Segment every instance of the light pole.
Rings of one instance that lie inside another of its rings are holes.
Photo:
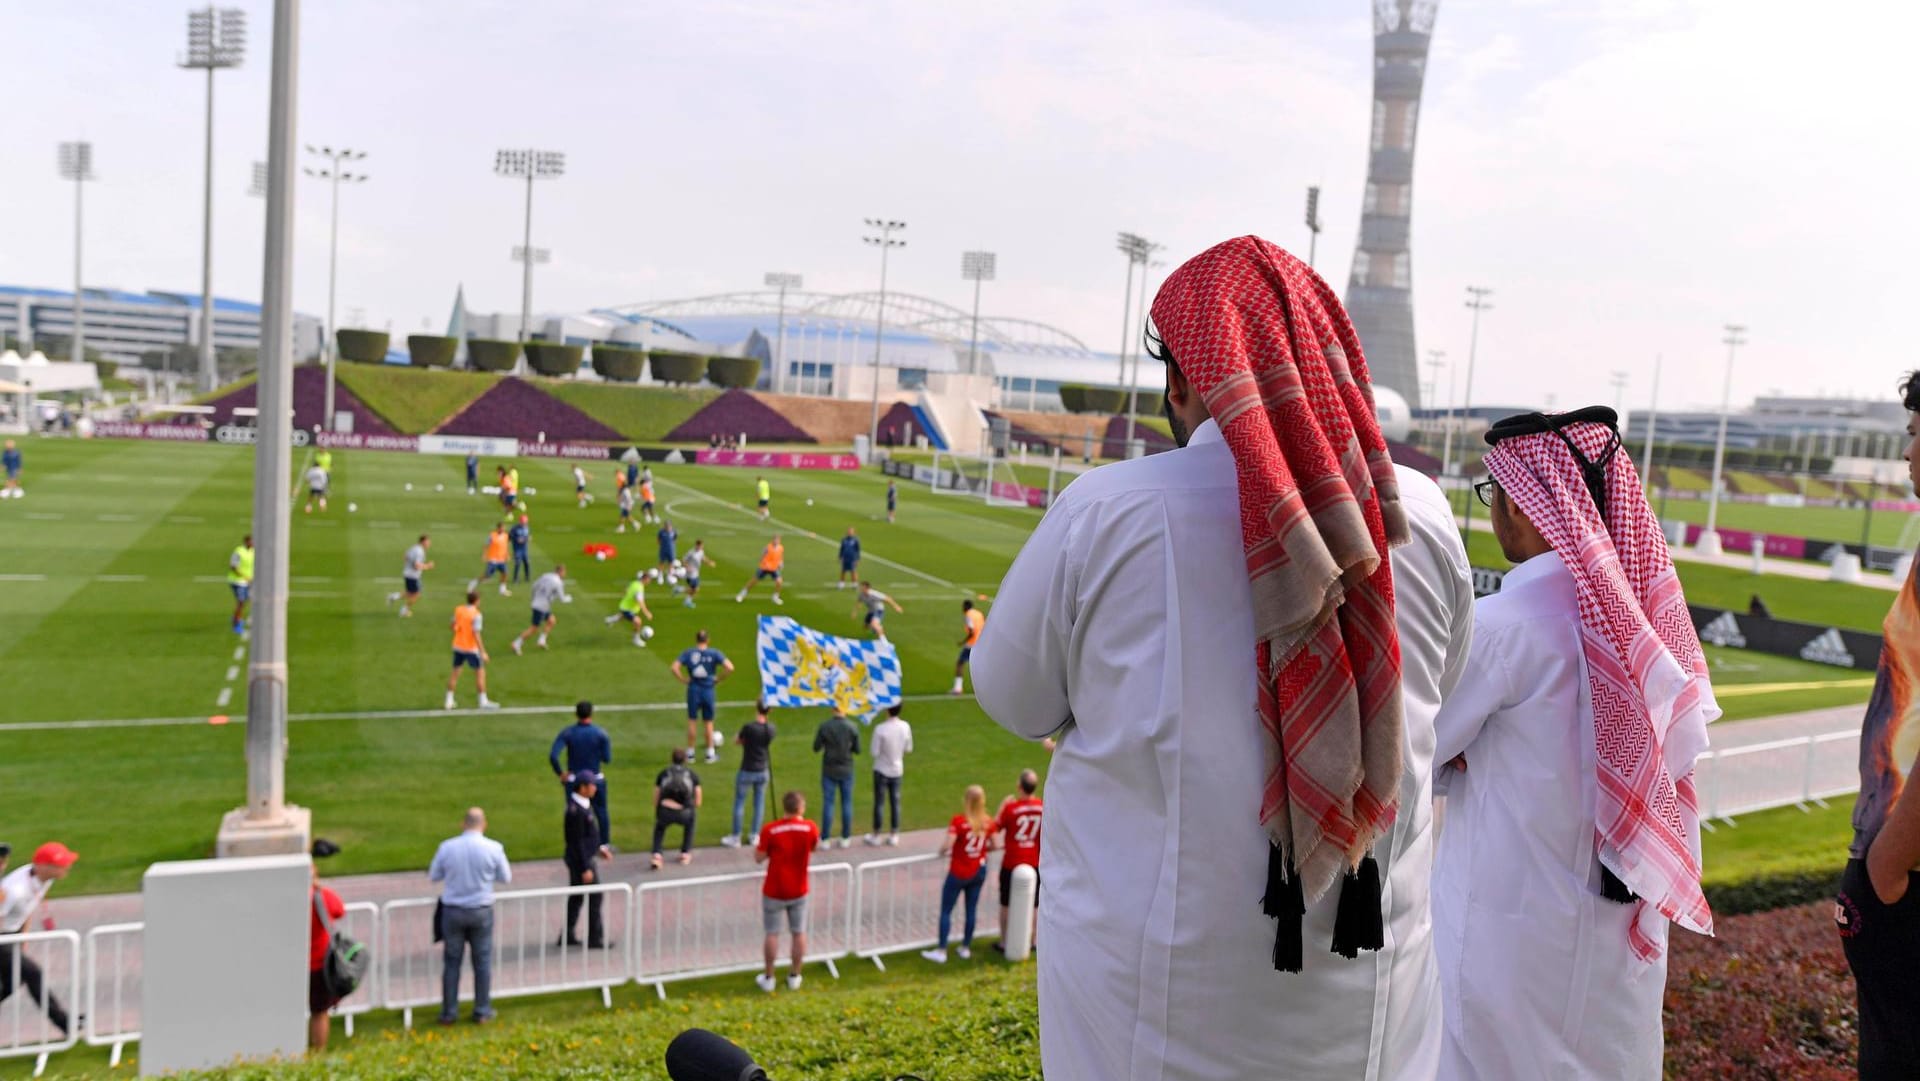
[[[241,66],[244,55],[246,36],[246,15],[242,9],[209,7],[188,12],[188,47],[177,63],[182,68],[207,71],[205,147],[204,156],[202,292],[199,359],[202,390],[213,390],[218,381],[215,359],[211,267],[213,216],[212,204],[214,88],[213,74],[216,70]]]
[[[1710,489],[1707,522],[1697,545],[1702,554],[1719,555],[1722,549],[1721,541],[1716,531],[1719,496],[1722,481],[1730,410],[1731,384],[1736,348],[1745,343],[1746,326],[1726,323],[1723,341],[1728,349]]]
[[[1619,431],[1622,436],[1628,435],[1628,426],[1627,419],[1624,409],[1624,396],[1629,377],[1626,371],[1616,370],[1611,373],[1610,382],[1615,391],[1615,410],[1618,421]]]
[[[863,242],[879,248],[881,256],[880,285],[876,310],[876,342],[873,369],[872,411],[868,452],[870,457],[877,446],[879,414],[879,397],[888,257],[891,249],[905,246],[906,240],[893,238],[893,233],[905,229],[906,222],[888,219],[869,218],[864,220],[867,227],[879,234],[863,236]]]
[[[1148,315],[1147,292],[1151,269],[1165,267],[1163,262],[1152,261],[1143,263],[1140,276],[1139,317],[1142,321],[1143,333],[1134,340],[1130,377],[1128,381],[1129,402],[1126,438],[1129,448],[1134,440],[1138,392],[1137,388],[1140,360],[1143,350],[1144,328]],[[1164,246],[1149,243],[1148,256]]]
[[[1652,387],[1649,403],[1649,412],[1643,460],[1647,484],[1653,484],[1653,461],[1657,424],[1658,395],[1662,362],[1662,357],[1657,355],[1653,376]]]
[[[801,289],[803,284],[802,275],[795,273],[767,272],[763,279],[765,285],[779,289],[778,341],[775,366],[770,386],[774,392],[779,393],[787,374],[786,353],[786,331],[785,302],[788,289]]]
[[[1317,238],[1321,231],[1321,224],[1318,213],[1319,198],[1321,190],[1319,186],[1309,186],[1307,190],[1305,217],[1305,223],[1310,232],[1309,265],[1311,269],[1314,265],[1317,248]]]
[[[306,175],[329,180],[331,192],[331,215],[329,257],[329,286],[326,328],[323,343],[323,359],[326,373],[322,424],[323,430],[334,432],[335,371],[337,362],[335,311],[337,271],[338,195],[341,182],[356,183],[367,181],[367,174],[346,172],[343,164],[364,159],[367,152],[343,148],[337,150],[328,146],[316,147],[310,144],[305,147],[306,153],[325,162],[318,168],[309,166],[304,169]]]
[[[264,199],[268,195],[269,169],[266,162],[254,162],[252,166],[251,179],[248,195]]]
[[[1466,286],[1468,298],[1464,305],[1473,312],[1471,325],[1469,353],[1460,423],[1463,444],[1462,451],[1461,471],[1463,476],[1469,476],[1465,463],[1470,455],[1464,443],[1466,426],[1470,421],[1472,405],[1474,372],[1477,358],[1477,332],[1481,314],[1493,308],[1487,299],[1493,292],[1489,287]],[[1473,498],[1469,486],[1469,498],[1464,501],[1465,511],[1463,533],[1470,544],[1470,534]]]
[[[1143,277],[1146,263],[1151,253],[1161,247],[1131,232],[1119,232],[1117,236],[1117,249],[1128,258],[1127,284],[1123,296],[1123,333],[1119,355],[1119,385],[1128,394],[1129,406],[1128,415],[1132,417],[1131,404],[1134,398],[1134,390],[1129,380],[1128,369],[1129,348],[1139,349],[1132,332],[1133,275],[1135,266],[1140,266]],[[1130,451],[1132,433],[1130,425],[1123,453]]]
[[[519,150],[502,149],[497,151],[495,169],[497,175],[526,181],[525,221],[523,245],[515,249],[514,258],[523,263],[523,300],[519,339],[523,343],[529,340],[533,265],[547,261],[547,252],[531,245],[531,216],[534,182],[540,179],[553,179],[564,175],[565,157],[563,152],[545,151],[529,149]]]
[[[1443,368],[1449,372],[1449,394],[1446,400],[1450,405],[1452,396],[1452,368],[1445,363],[1446,352],[1438,349],[1428,349],[1427,354],[1428,358],[1427,365],[1432,373],[1428,395],[1430,401],[1438,398],[1438,378]],[[1442,476],[1446,471],[1444,458]],[[1450,441],[1448,447],[1450,453]]]
[[[979,314],[982,282],[996,279],[996,253],[981,251],[962,252],[962,279],[974,281],[974,297],[970,351],[967,374],[978,374]]]
[[[74,284],[70,360],[76,363],[84,361],[84,298],[82,280],[82,255],[83,191],[85,182],[96,179],[91,170],[91,142],[62,142],[59,147],[58,162],[61,177],[75,182],[74,252]]]

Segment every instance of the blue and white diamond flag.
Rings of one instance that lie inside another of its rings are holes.
[[[790,617],[762,615],[758,622],[758,660],[764,699],[770,707],[828,706],[869,721],[882,710],[902,703],[902,672],[897,652],[891,642],[850,638],[826,634],[802,625]]]

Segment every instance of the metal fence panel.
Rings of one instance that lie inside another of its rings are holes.
[[[1702,754],[1696,765],[1696,783],[1706,818],[1727,819],[1740,814],[1789,805],[1803,805],[1812,801],[1858,791],[1858,731],[1842,731],[1772,741]]]
[[[866,862],[858,867],[858,911],[855,923],[855,954],[871,959],[889,953],[928,948],[937,944],[937,925],[941,890],[950,862],[935,853]],[[989,882],[982,890],[975,935],[998,934],[997,866],[989,866]],[[953,918],[956,942],[964,920],[964,899],[960,900]]]
[[[80,1034],[77,1020],[71,1016],[71,1008],[81,1004],[81,936],[73,930],[57,930],[0,935],[0,979],[7,979],[14,992],[0,1007],[0,1057],[35,1056],[43,1061],[47,1054],[67,1049],[78,1042]],[[53,1025],[41,1003],[35,1001],[23,982],[30,964],[39,966],[43,995],[70,1007],[69,1028],[64,1034]]]
[[[143,922],[96,926],[86,934],[85,1041],[91,1046],[112,1046],[112,1064],[117,1066],[123,1045],[140,1040],[143,987]]]
[[[764,927],[761,903],[764,872],[755,871],[691,879],[642,884],[635,896],[636,982],[661,987],[665,982],[761,969],[763,962]],[[808,937],[807,960],[831,963],[852,953],[855,879],[853,866],[843,863],[812,867],[809,872]]]

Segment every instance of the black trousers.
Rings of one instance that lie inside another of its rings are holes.
[[[891,831],[899,832],[901,777],[887,777],[876,771],[873,774],[873,800],[872,831],[877,834],[882,830],[882,799],[886,800],[889,806],[891,815]]]
[[[576,944],[579,940],[577,930],[581,906],[584,899],[588,912],[587,921],[588,929],[587,945],[595,947],[603,946],[605,939],[602,912],[604,893],[598,892],[583,897],[579,895],[568,896],[565,940]],[[586,885],[585,878],[586,870],[569,867],[569,886]],[[598,883],[597,873],[594,882]]]
[[[653,831],[652,846],[652,854],[659,855],[662,851],[662,844],[669,827],[677,825],[682,828],[681,849],[682,854],[690,852],[697,813],[693,808],[674,808],[658,807]]]
[[[1909,872],[1909,891],[1895,905],[1882,904],[1873,890],[1863,860],[1849,860],[1843,874],[1835,911],[1844,952],[1855,978],[1858,996],[1859,1074],[1862,1081],[1890,1081],[1920,1077],[1920,1026],[1914,1022],[1920,1011],[1920,913],[1920,874]]]
[[[7,1000],[15,990],[16,969],[19,982],[33,999],[44,1007],[49,1019],[63,1034],[69,1031],[70,1016],[54,994],[45,989],[42,969],[14,945],[0,946],[0,1002]]]

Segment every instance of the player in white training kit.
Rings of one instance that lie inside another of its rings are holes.
[[[566,569],[563,565],[556,565],[555,569],[536,580],[532,588],[530,625],[512,642],[511,647],[516,655],[521,655],[524,639],[538,633],[537,645],[543,649],[548,648],[548,633],[558,621],[552,610],[554,602],[571,603],[572,597],[566,593],[565,581]]]

